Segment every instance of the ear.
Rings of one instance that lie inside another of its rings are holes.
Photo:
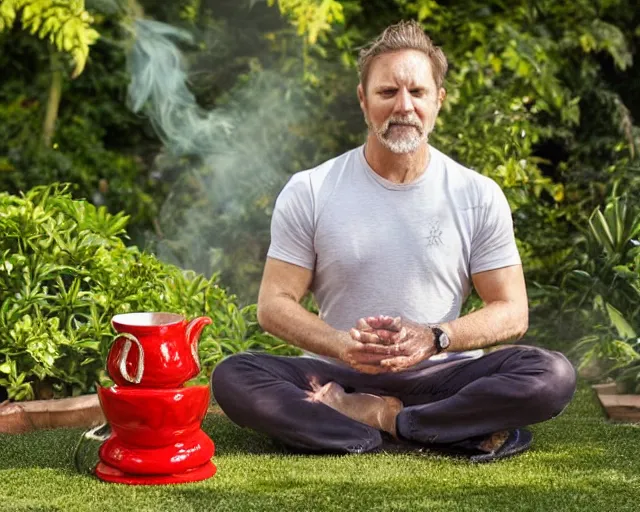
[[[362,110],[364,113],[366,110],[366,98],[364,90],[362,83],[359,83],[357,90],[358,99]]]
[[[441,87],[438,92],[438,108],[439,110],[442,106],[446,98],[447,94],[446,89],[445,89]]]

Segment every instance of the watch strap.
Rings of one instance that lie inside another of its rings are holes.
[[[436,325],[432,325],[430,326],[429,326],[433,333],[434,337],[434,341],[436,349],[436,354],[439,354],[446,348],[442,346],[441,341],[441,335],[446,333]]]

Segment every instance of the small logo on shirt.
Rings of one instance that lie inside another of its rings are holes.
[[[439,246],[443,244],[442,239],[442,231],[440,227],[440,220],[433,220],[428,222],[427,227],[427,231],[426,244],[428,247],[435,246]]]

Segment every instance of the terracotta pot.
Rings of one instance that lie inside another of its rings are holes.
[[[114,433],[121,442],[131,447],[150,448],[164,447],[185,441],[193,437],[199,430],[208,408],[210,393],[209,386],[196,386],[172,389],[152,389],[129,386],[113,386],[108,388],[98,387],[98,394],[103,411]]]
[[[213,321],[207,317],[200,317],[189,322],[181,315],[170,313],[131,313],[113,316],[112,325],[118,334],[109,352],[107,360],[107,369],[114,382],[119,386],[135,385],[148,388],[172,388],[177,387],[198,374],[200,370],[197,345],[202,329]]]

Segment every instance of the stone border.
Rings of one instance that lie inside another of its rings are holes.
[[[640,423],[640,395],[626,394],[617,394],[616,383],[609,383],[592,386],[596,393],[600,403],[610,420],[614,421],[632,423]]]
[[[106,423],[97,395],[97,394],[69,398],[18,402],[12,402],[6,401],[0,404],[0,433],[9,434],[15,434],[38,430],[61,428],[87,428]]]
[[[0,434],[18,434],[38,430],[62,428],[91,428],[107,422],[102,411],[97,394],[91,394],[71,398],[16,402],[7,401],[0,403]],[[217,405],[211,404],[207,410],[207,414],[220,415],[224,414]]]

